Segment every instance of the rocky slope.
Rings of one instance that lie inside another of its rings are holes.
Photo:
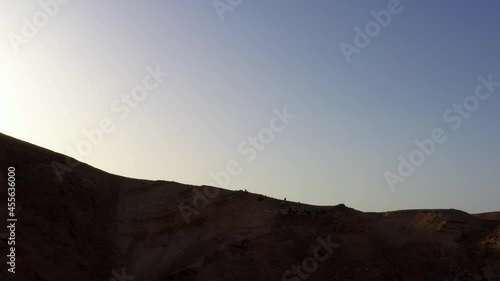
[[[364,213],[344,206],[322,207],[286,202],[247,192],[184,185],[172,182],[138,180],[113,175],[70,159],[73,167],[59,180],[54,172],[53,163],[68,164],[66,156],[0,134],[0,206],[1,219],[7,226],[7,167],[16,166],[16,277],[7,271],[6,255],[9,251],[7,229],[1,231],[0,248],[4,260],[0,266],[0,280],[120,280],[151,280],[337,280],[500,280],[500,213],[472,215],[458,210],[412,210],[382,213]]]

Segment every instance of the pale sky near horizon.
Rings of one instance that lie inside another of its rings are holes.
[[[19,44],[17,53],[11,41],[13,33],[23,37],[24,17],[32,22],[34,15],[44,10],[37,1],[8,1],[0,3],[0,132],[76,158],[71,152],[85,137],[81,131],[96,129],[104,118],[110,119],[116,127],[82,161],[105,171],[129,177],[170,181],[199,185],[213,182],[209,173],[223,170],[230,161],[240,164],[241,173],[230,178],[228,189],[244,189],[274,197],[318,205],[343,204],[364,211],[377,211],[424,208],[454,208],[474,213],[499,210],[500,186],[500,87],[465,116],[453,111],[444,121],[443,114],[476,93],[480,76],[500,82],[500,38],[498,34],[500,2],[400,0],[398,14],[392,14],[390,22],[348,61],[339,47],[342,41],[354,46],[355,27],[361,28],[374,19],[370,11],[387,10],[389,1],[244,1],[219,17],[211,1],[71,1],[57,8],[44,26],[37,28],[34,36]],[[398,174],[399,154],[406,158],[419,147],[413,141],[430,138],[435,128],[442,128],[447,137],[403,183],[397,183],[393,193],[383,175],[387,171]],[[273,120],[275,108],[282,111],[284,107],[295,116],[251,161],[237,147],[250,136],[255,136]],[[123,118],[113,107],[113,102],[141,84],[153,68],[170,74]],[[459,118],[463,122],[456,130],[452,128]],[[481,93],[488,93],[484,85]]]

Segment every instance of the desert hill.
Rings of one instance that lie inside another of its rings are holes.
[[[0,280],[82,281],[95,280],[134,280],[138,281],[171,280],[253,280],[406,280],[500,280],[500,212],[473,215],[457,210],[409,210],[381,213],[364,213],[342,205],[326,207],[287,202],[257,194],[200,186],[190,186],[173,182],[138,180],[110,174],[71,159],[74,165],[61,182],[54,172],[54,163],[67,163],[67,157],[16,139],[0,134],[0,160],[2,172],[0,178],[0,214],[4,224],[7,217],[7,167],[16,166],[16,267],[15,280],[7,271],[6,256],[0,266]],[[8,253],[6,230],[2,226],[1,253]]]

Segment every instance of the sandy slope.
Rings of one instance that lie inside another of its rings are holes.
[[[66,163],[64,156],[0,134],[0,161],[2,170],[0,196],[0,206],[6,206],[7,191],[5,172],[9,165],[17,168],[16,212],[19,220],[16,229],[16,280],[113,280],[113,270],[120,272],[122,268],[136,280],[386,280],[500,280],[500,213],[471,215],[457,210],[412,210],[382,213],[363,213],[344,206],[321,207],[288,203],[282,208],[281,201],[249,193],[223,190],[196,214],[191,215],[188,225],[179,210],[179,203],[192,204],[196,189],[203,195],[204,187],[188,186],[172,182],[139,180],[115,176],[83,164],[78,165],[59,182],[53,171],[52,162]],[[330,252],[322,248],[318,253],[329,256],[310,273],[302,270],[299,274],[283,274],[314,255],[320,238],[340,245]],[[6,258],[3,254],[4,260],[0,266],[0,280],[6,280],[7,272]],[[1,207],[0,211],[2,222],[6,220],[6,207]],[[8,252],[3,238],[0,243],[1,254]]]

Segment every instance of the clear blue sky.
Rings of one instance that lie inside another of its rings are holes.
[[[67,150],[85,139],[81,131],[95,129],[103,118],[110,118],[116,127],[82,161],[110,172],[131,177],[170,180],[193,184],[211,183],[210,172],[222,171],[230,160],[241,165],[241,173],[232,177],[228,189],[245,189],[275,197],[321,205],[344,204],[367,212],[416,208],[454,208],[472,212],[499,210],[500,186],[500,87],[454,131],[442,118],[445,112],[475,92],[479,76],[493,75],[493,80],[500,81],[499,1],[446,1],[400,0],[400,13],[391,15],[391,21],[348,63],[339,46],[343,42],[354,45],[355,27],[363,29],[373,18],[369,11],[387,9],[389,1],[244,1],[224,14],[222,22],[211,1],[72,1],[60,7],[44,26],[15,52],[12,43],[12,33],[22,35],[23,17],[30,19],[42,9],[36,1],[3,1],[0,16],[0,132],[75,157]],[[406,158],[416,149],[415,140],[429,138],[434,128],[442,128],[448,137],[404,183],[398,183],[392,193],[384,176],[385,171],[397,172],[399,154]],[[146,68],[158,66],[171,75],[123,120],[110,107],[113,101],[137,86],[148,73]],[[267,126],[274,115],[273,108],[285,108],[296,116],[251,162],[238,151],[238,145]]]

